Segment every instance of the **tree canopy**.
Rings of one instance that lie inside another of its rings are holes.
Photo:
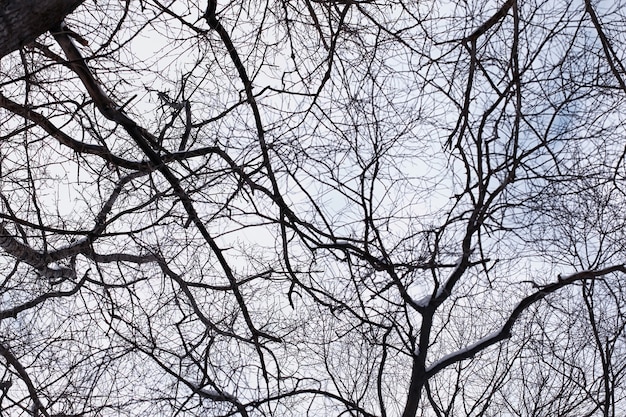
[[[470,0],[465,2],[397,0],[269,0],[264,2],[164,0],[0,0],[0,414],[15,416],[435,416],[620,416],[626,414],[626,134],[625,3],[603,1]]]

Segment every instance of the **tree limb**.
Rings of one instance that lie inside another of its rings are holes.
[[[443,369],[452,364],[472,357],[486,348],[503,340],[510,338],[512,328],[523,312],[524,312],[533,304],[541,300],[550,294],[573,283],[588,279],[593,279],[616,272],[626,273],[626,265],[616,265],[604,269],[593,271],[583,271],[575,273],[565,278],[561,278],[556,282],[542,287],[537,291],[521,300],[511,313],[508,319],[501,329],[486,336],[469,346],[454,353],[445,356],[437,361],[426,369],[426,379],[430,378]]]
[[[60,24],[63,19],[86,0],[2,0],[0,4],[0,58],[12,52],[33,41],[39,36],[55,26]]]

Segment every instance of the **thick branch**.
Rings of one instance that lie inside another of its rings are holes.
[[[138,255],[120,253],[96,254],[93,249],[93,243],[105,230],[107,217],[111,211],[124,186],[132,180],[146,174],[140,172],[135,172],[122,178],[114,189],[96,218],[94,228],[83,238],[65,247],[56,250],[42,252],[32,248],[28,245],[17,240],[17,238],[6,229],[3,222],[0,222],[0,248],[13,257],[39,270],[41,274],[49,278],[73,278],[75,274],[72,268],[62,267],[48,267],[50,263],[56,262],[64,259],[73,258],[80,254],[96,262],[106,263],[115,262],[129,262],[139,264],[155,262],[156,258],[152,254]]]
[[[85,0],[0,0],[0,58],[18,49],[24,45],[35,40],[39,36],[59,24],[65,17],[79,6]]]
[[[493,15],[471,34],[464,41],[471,42],[475,42],[481,35],[485,33],[493,27],[499,22],[507,15],[509,10],[515,5],[515,0],[507,0],[494,15]]]
[[[36,388],[26,369],[9,349],[9,348],[2,344],[0,344],[0,354],[4,357],[6,361],[14,367],[18,374],[22,379],[28,390],[30,396],[34,404],[34,415],[37,417],[40,413],[47,417],[51,416],[44,407],[40,399]]]
[[[65,278],[74,278],[75,276],[73,269],[65,267],[50,267],[47,265],[54,261],[45,253],[36,250],[25,244],[20,242],[4,227],[4,223],[0,223],[0,248],[18,260],[27,264],[35,268],[43,275],[50,279]]]
[[[426,378],[428,379],[451,364],[470,358],[474,356],[488,347],[506,339],[510,338],[512,328],[523,312],[525,312],[530,306],[546,297],[548,295],[564,287],[576,282],[588,279],[593,279],[616,272],[626,273],[626,265],[616,265],[601,270],[591,271],[584,271],[573,274],[565,278],[561,278],[556,282],[542,287],[537,291],[521,300],[511,313],[508,319],[499,331],[494,332],[482,338],[473,344],[454,353],[445,356],[437,361],[426,370]]]

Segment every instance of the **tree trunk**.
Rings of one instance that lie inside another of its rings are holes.
[[[21,47],[60,23],[64,18],[86,0],[0,0],[0,58]]]

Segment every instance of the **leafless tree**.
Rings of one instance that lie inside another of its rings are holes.
[[[226,416],[621,416],[626,412],[626,294],[623,282],[626,271],[626,177],[623,117],[626,88],[623,61],[625,3],[615,2],[530,1],[280,0],[248,2],[169,0],[0,0],[0,415],[75,416],[205,415]]]

